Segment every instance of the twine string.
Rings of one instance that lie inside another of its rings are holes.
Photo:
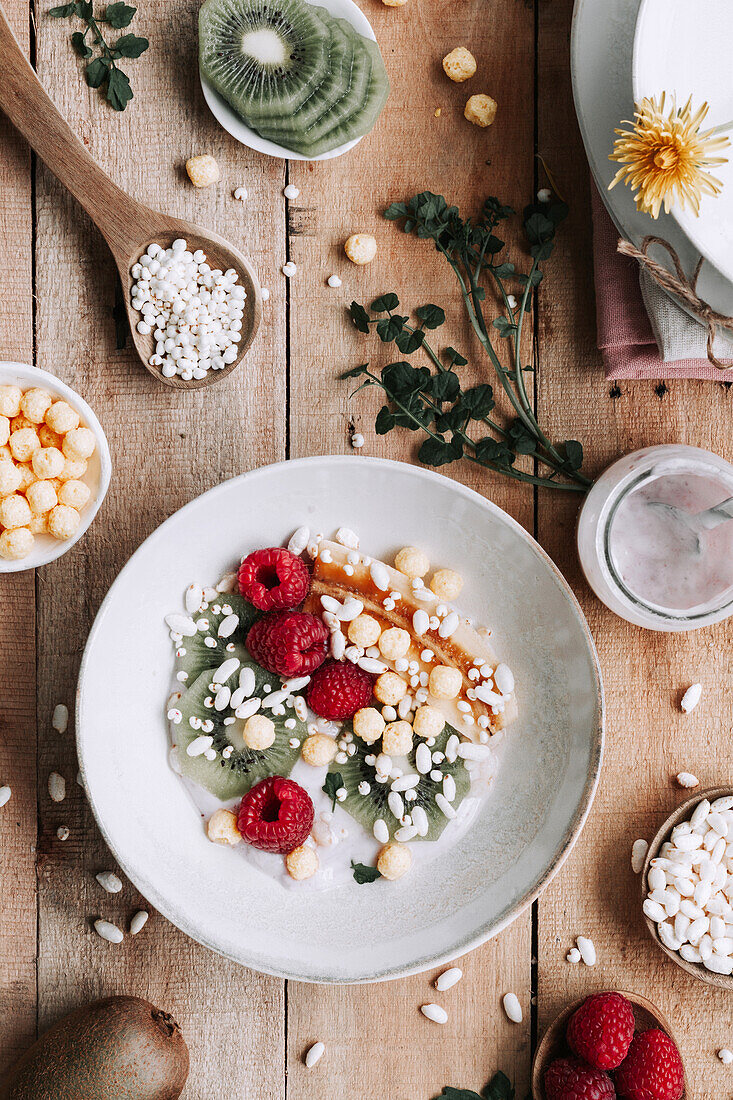
[[[702,320],[707,327],[707,358],[714,366],[722,371],[731,369],[733,363],[723,363],[714,355],[713,346],[716,333],[721,330],[733,333],[733,317],[720,314],[698,295],[696,287],[704,259],[700,258],[691,278],[686,275],[679,257],[673,246],[665,240],[656,236],[645,236],[639,249],[626,239],[618,240],[617,251],[621,254],[636,260],[640,265],[661,288],[677,297],[694,315]],[[671,260],[676,274],[671,273],[660,263],[647,255],[652,245],[657,245],[665,249]]]

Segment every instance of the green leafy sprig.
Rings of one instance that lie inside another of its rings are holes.
[[[354,880],[359,884],[366,884],[371,883],[382,877],[381,874],[376,867],[358,863],[351,861],[351,866],[353,873]]]
[[[86,62],[85,77],[87,84],[93,88],[102,88],[113,110],[122,111],[133,97],[129,79],[117,63],[121,58],[136,59],[150,46],[147,39],[131,33],[123,35],[112,45],[107,44],[99,25],[106,24],[114,29],[125,29],[131,22],[138,9],[123,2],[117,2],[107,5],[104,16],[94,16],[92,0],[77,0],[50,9],[48,14],[55,18],[77,17],[86,23],[85,31],[75,31],[71,36],[72,45],[79,56]],[[100,51],[97,57],[93,56],[95,47]]]
[[[344,784],[342,774],[337,772],[327,774],[322,790],[331,800],[332,804],[331,809],[334,810],[337,802],[337,791],[342,788]]]
[[[431,366],[414,366],[405,359],[389,364],[377,375],[366,363],[344,373],[342,378],[364,378],[362,386],[379,385],[389,401],[378,413],[375,428],[380,435],[402,426],[426,436],[417,456],[425,465],[440,466],[463,458],[526,483],[586,493],[592,482],[582,474],[583,447],[576,439],[553,443],[539,425],[529,398],[525,377],[535,369],[522,361],[521,343],[524,324],[533,307],[543,275],[540,265],[553,253],[555,230],[568,214],[565,203],[533,204],[524,210],[523,226],[532,262],[528,274],[518,273],[514,264],[500,258],[506,244],[493,231],[515,211],[490,196],[477,220],[461,219],[457,207],[450,207],[443,197],[425,191],[406,202],[392,204],[385,212],[386,219],[403,222],[404,231],[433,242],[455,273],[469,320],[511,404],[513,415],[506,423],[496,419],[493,387],[487,382],[464,390],[456,369],[469,361],[451,346],[438,352],[426,337],[445,323],[445,310],[434,304],[420,306],[412,317],[398,312],[401,303],[395,293],[384,294],[371,303],[371,313],[354,301],[349,312],[357,330],[368,335],[373,329],[384,344],[394,343],[404,357],[422,351]],[[486,292],[479,280],[488,273],[504,312],[488,321],[485,312]],[[516,456],[531,455],[539,467],[536,475],[515,467]],[[509,365],[505,367],[494,342],[497,338],[509,343]],[[468,432],[470,425],[476,425],[480,435]]]
[[[515,1091],[506,1075],[498,1071],[491,1080],[484,1088],[480,1094],[470,1090],[457,1089],[449,1086],[445,1087],[438,1100],[514,1100]]]

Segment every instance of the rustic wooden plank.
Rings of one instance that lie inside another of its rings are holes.
[[[729,624],[674,636],[645,631],[620,621],[600,604],[582,580],[575,550],[574,527],[579,502],[539,495],[539,537],[579,594],[598,646],[605,683],[607,710],[606,754],[601,784],[590,819],[572,856],[539,903],[539,1010],[543,1028],[569,1000],[602,988],[619,988],[639,992],[657,1004],[674,1024],[695,1096],[720,1096],[721,1076],[715,1053],[729,1038],[730,1009],[723,993],[684,975],[649,941],[640,915],[639,882],[630,869],[630,847],[637,837],[651,838],[665,816],[687,796],[672,781],[678,770],[692,770],[706,787],[733,780],[726,687],[732,672]],[[731,394],[722,384],[691,382],[606,384],[595,344],[588,183],[571,101],[567,41],[572,2],[540,6],[539,93],[539,143],[572,210],[543,287],[538,411],[558,437],[569,432],[585,443],[591,472],[596,473],[620,454],[646,445],[677,440],[711,449],[730,459]],[[595,970],[569,965],[564,958],[576,934],[591,935],[599,952]],[[680,689],[699,678],[706,691],[699,709],[686,718],[679,710]]]
[[[38,172],[38,361],[80,390],[98,412],[109,437],[114,469],[111,491],[89,535],[71,552],[39,577],[39,708],[44,716],[60,700],[72,706],[78,666],[86,635],[102,596],[131,552],[170,512],[224,478],[285,456],[285,316],[282,307],[267,312],[259,338],[243,366],[226,380],[201,392],[183,394],[165,389],[144,372],[131,349],[115,351],[113,264],[95,229],[44,168]],[[234,1095],[260,1100],[279,1100],[283,1096],[284,992],[282,982],[246,971],[194,944],[155,913],[142,934],[115,949],[95,936],[90,921],[101,914],[125,926],[142,901],[128,884],[117,898],[102,893],[93,874],[112,865],[75,778],[76,766],[72,727],[66,736],[46,735],[39,763],[41,793],[39,1011],[43,1026],[71,1006],[110,992],[142,994],[176,1014],[192,1049],[192,1071],[185,1097],[214,1100]],[[39,75],[69,122],[104,168],[136,198],[216,229],[252,255],[265,283],[272,282],[284,236],[283,165],[248,153],[214,124],[200,95],[196,57],[196,3],[153,2],[142,7],[131,30],[150,38],[150,51],[128,65],[136,98],[122,115],[115,114],[84,81],[68,42],[69,26],[39,15]],[[222,167],[222,184],[206,191],[194,191],[183,172],[186,158],[200,152],[213,152]],[[50,770],[66,775],[68,794],[64,804],[52,805],[45,789]],[[232,190],[244,182],[251,195],[245,206],[233,199]],[[72,834],[64,844],[56,838],[56,828],[65,823]]]
[[[35,869],[36,805],[35,596],[34,573],[0,574],[0,783],[12,787],[12,799],[1,812],[0,877],[3,887],[3,902],[0,911],[0,1008],[6,1021],[0,1036],[0,1070],[14,1060],[36,1035],[36,873]],[[0,115],[0,277],[3,290],[0,300],[0,359],[33,362],[32,239],[33,230],[30,152],[4,118]],[[12,0],[4,5],[8,18],[25,49],[30,47],[29,3],[25,0]]]
[[[444,1],[395,9],[372,4],[368,11],[388,67],[394,90],[376,130],[345,158],[313,165],[291,164],[289,178],[301,191],[289,210],[290,256],[298,266],[298,275],[290,281],[291,455],[348,451],[353,428],[366,435],[365,454],[414,460],[414,437],[405,432],[377,438],[372,427],[380,396],[371,392],[349,401],[350,384],[336,381],[341,371],[369,358],[376,366],[390,361],[374,342],[355,334],[344,311],[353,298],[368,304],[378,293],[397,291],[406,311],[431,301],[446,307],[448,324],[436,343],[466,349],[476,365],[463,369],[464,376],[493,381],[464,320],[452,274],[430,245],[408,238],[380,216],[385,205],[428,188],[472,212],[492,193],[520,209],[532,187],[532,91],[533,15],[531,7],[475,0],[458,5]],[[446,1085],[481,1087],[499,1067],[516,1080],[518,1097],[524,1095],[528,1078],[530,1012],[521,1026],[508,1024],[499,1004],[503,993],[513,988],[529,1010],[531,975],[531,918],[528,912],[497,939],[463,960],[466,977],[453,991],[439,996],[430,984],[436,972],[379,985],[331,989],[291,983],[288,1000],[288,1093],[292,1100],[337,1093],[361,1100],[374,1095],[432,1097]],[[449,468],[449,474],[485,493],[532,529],[533,491],[463,465]],[[442,73],[441,58],[456,45],[467,45],[476,55],[480,71],[469,84],[452,85]],[[467,97],[480,90],[496,96],[500,105],[496,123],[489,131],[474,128],[461,117]],[[375,234],[380,247],[369,268],[354,268],[342,253],[343,240],[357,230]],[[443,1028],[427,1022],[418,1007],[434,998],[445,1004],[451,1018]],[[328,1052],[316,1070],[306,1070],[301,1059],[310,1042],[324,1040]],[[335,271],[344,280],[341,290],[329,289],[325,280]]]

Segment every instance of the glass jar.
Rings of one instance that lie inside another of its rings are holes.
[[[660,631],[686,631],[721,621],[733,613],[733,519],[697,539],[666,505],[673,505],[693,514],[733,496],[733,465],[709,451],[677,444],[650,447],[629,454],[611,465],[593,485],[579,514],[577,532],[578,551],[585,576],[597,596],[617,615],[639,626]]]

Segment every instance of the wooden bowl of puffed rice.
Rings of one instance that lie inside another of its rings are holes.
[[[532,1092],[532,1100],[547,1100],[543,1084],[545,1072],[552,1062],[571,1055],[566,1038],[567,1027],[572,1015],[593,993],[586,996],[568,1005],[548,1027],[538,1047],[533,1061],[531,1082]],[[632,1003],[637,1033],[654,1028],[660,1028],[679,1046],[667,1020],[656,1006],[641,995],[621,990],[620,994]],[[686,1100],[686,1088],[680,1100]]]
[[[727,853],[733,844],[733,787],[722,787],[700,791],[679,806],[666,820],[650,843],[641,875],[641,902],[645,922],[650,935],[659,948],[682,969],[696,978],[716,987],[733,991],[733,906],[728,899],[733,897],[733,875],[729,870],[733,860]],[[683,847],[678,849],[675,835]],[[689,938],[690,929],[694,929],[691,942]]]
[[[92,409],[76,392],[50,373],[26,364],[0,361],[0,574],[38,568],[62,556],[84,535],[99,510],[110,483],[111,461],[106,435]]]

